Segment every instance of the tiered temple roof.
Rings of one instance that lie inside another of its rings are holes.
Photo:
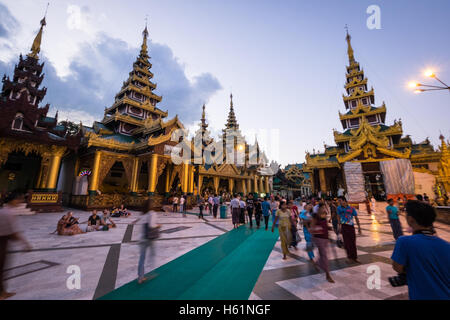
[[[154,75],[150,70],[152,66],[149,60],[147,40],[149,35],[147,25],[143,32],[143,40],[139,55],[133,64],[133,68],[129,75],[128,79],[124,82],[121,89],[115,96],[115,101],[111,107],[105,109],[103,121],[99,122],[95,122],[92,127],[85,127],[86,142],[88,146],[92,146],[105,147],[123,151],[137,150],[143,150],[169,140],[173,130],[177,128],[184,128],[177,116],[168,121],[165,121],[168,115],[168,111],[164,111],[156,106],[162,101],[162,97],[154,93],[157,85],[151,81]]]
[[[53,117],[48,116],[49,104],[47,104],[43,107],[39,107],[47,92],[47,87],[39,88],[44,78],[43,69],[45,63],[39,63],[39,56],[44,26],[46,26],[45,16],[41,21],[39,31],[34,40],[29,54],[24,59],[22,55],[19,56],[19,62],[14,69],[14,74],[12,79],[5,75],[2,77],[3,86],[0,95],[0,111],[2,115],[0,119],[0,134],[2,137],[21,138],[39,143],[67,146],[72,149],[77,149],[81,137],[81,133],[73,135],[69,132],[68,127],[64,125],[58,125],[58,113]]]

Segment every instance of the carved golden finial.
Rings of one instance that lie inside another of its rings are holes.
[[[46,16],[49,4],[48,2],[47,7],[43,18],[40,22],[40,26],[41,25],[40,29],[34,40],[30,51],[31,51],[28,55],[28,57],[38,59],[38,55],[40,52],[41,41],[42,39],[43,27],[46,26]]]
[[[348,46],[348,54],[350,65],[353,62],[355,62],[354,56],[354,52],[352,47],[351,44],[351,37],[348,31],[348,26],[346,23],[345,27],[346,31],[346,38]]]
[[[143,42],[141,48],[141,55],[145,55],[144,56],[148,54],[148,52],[147,39],[149,34],[147,26],[148,22],[148,14],[145,19],[145,28],[142,34],[143,34]]]

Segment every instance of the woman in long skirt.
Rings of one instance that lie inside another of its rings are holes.
[[[320,203],[318,213],[313,214],[313,218],[311,224],[311,231],[313,235],[313,241],[317,248],[318,248],[319,256],[318,264],[323,271],[325,272],[326,276],[326,280],[331,283],[335,283],[331,276],[329,270],[328,250],[329,244],[328,230],[327,217],[326,209],[323,203]]]
[[[275,225],[278,223],[278,227],[283,255],[283,260],[287,259],[287,255],[289,252],[288,247],[291,241],[291,224],[290,217],[291,213],[287,206],[286,202],[281,202],[280,208],[276,213],[275,220],[272,226],[272,232],[274,232]]]

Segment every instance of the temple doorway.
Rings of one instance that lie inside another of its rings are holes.
[[[41,163],[42,157],[33,152],[27,155],[22,152],[14,152],[10,153],[6,162],[0,169],[0,192],[4,191],[7,192],[16,192],[25,193],[29,190],[36,188],[38,184]]]
[[[364,177],[365,185],[365,189],[369,197],[373,196],[377,201],[383,201],[386,194],[385,191],[384,181],[379,162],[372,162],[368,163],[362,163],[362,169]]]
[[[219,189],[218,187],[219,193],[219,194],[228,193],[230,191],[229,182],[227,179],[220,179],[219,184]]]
[[[207,193],[209,194],[214,193],[214,181],[212,177],[209,177],[203,176],[201,191],[201,195],[205,195]]]
[[[148,181],[149,183],[148,174],[148,163],[149,162],[145,161],[141,163],[138,176],[137,178],[138,180],[138,192],[147,192],[148,188]]]
[[[101,187],[100,186],[100,191],[107,194],[116,193],[125,193],[129,192],[129,183],[126,175],[124,166],[123,166],[122,162],[116,161],[106,176]]]

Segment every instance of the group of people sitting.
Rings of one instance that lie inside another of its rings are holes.
[[[58,235],[68,235],[68,236],[80,234],[87,232],[98,231],[107,231],[111,228],[116,228],[116,225],[112,218],[124,217],[126,218],[130,216],[131,214],[123,204],[119,208],[115,207],[112,210],[104,209],[101,216],[97,214],[97,210],[93,210],[91,216],[87,219],[87,227],[82,229],[79,225],[86,223],[86,222],[80,223],[78,218],[73,217],[73,212],[69,212],[62,217],[58,222],[56,231]]]

